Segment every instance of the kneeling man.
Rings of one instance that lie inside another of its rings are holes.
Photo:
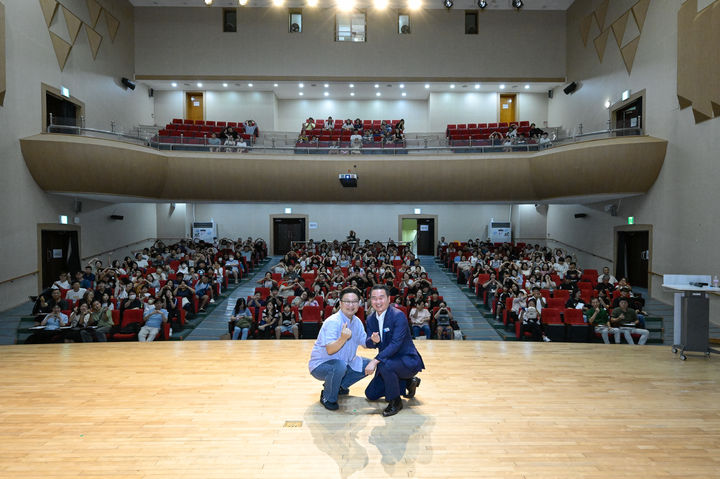
[[[411,336],[408,321],[402,311],[390,306],[389,288],[381,283],[372,287],[370,300],[375,312],[367,319],[367,332],[370,336],[365,343],[368,348],[379,348],[379,353],[365,368],[366,375],[377,372],[365,391],[367,399],[376,400],[384,396],[389,404],[382,414],[387,417],[397,414],[403,407],[400,395],[404,394],[407,398],[413,398],[421,379],[414,376],[425,367],[422,359],[415,347]]]
[[[340,407],[337,402],[338,395],[348,395],[350,386],[366,376],[365,369],[371,360],[356,355],[358,346],[366,347],[366,334],[362,323],[355,315],[359,306],[359,291],[354,288],[345,288],[340,293],[340,310],[334,314],[325,319],[312,350],[309,367],[312,376],[319,380],[324,381],[324,387],[321,392],[320,401],[327,410],[336,410]]]

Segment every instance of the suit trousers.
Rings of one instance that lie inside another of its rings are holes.
[[[376,400],[384,396],[388,402],[398,398],[401,394],[405,394],[408,381],[417,374],[417,370],[408,368],[400,358],[391,358],[379,363],[374,376],[367,388],[365,392],[367,398],[371,400]]]

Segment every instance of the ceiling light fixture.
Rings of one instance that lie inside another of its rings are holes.
[[[326,82],[324,85],[324,88],[328,88],[329,86],[328,82],[327,84]]]
[[[474,87],[476,89],[480,89],[480,85],[479,84],[475,84]]]
[[[373,3],[375,8],[379,10],[383,10],[383,9],[387,8],[388,4],[388,0],[374,0]]]
[[[343,11],[347,12],[352,10],[355,6],[355,1],[353,0],[337,0],[338,8],[342,11]]]
[[[284,0],[273,0],[272,2],[274,6],[280,7],[284,4]]]
[[[381,93],[380,92],[376,92],[376,96],[379,97],[381,96]]]
[[[424,87],[425,89],[429,89],[430,87],[430,85],[429,84],[425,84]]]
[[[404,84],[400,84],[399,87],[400,89],[404,89],[405,87],[405,85]]]
[[[304,84],[302,83],[300,83],[298,84],[299,88],[303,88],[304,86]]]
[[[177,87],[177,83],[176,82],[172,82],[171,85],[173,87]]]
[[[297,93],[300,95],[298,96],[302,96],[305,94],[302,92]]]
[[[374,87],[375,88],[379,88],[379,84],[375,84]]]
[[[325,97],[329,96],[329,92],[325,91],[327,92],[324,92],[324,96],[327,96]]]
[[[527,83],[524,87],[524,89],[528,90],[530,87],[529,83],[528,85]]]
[[[228,87],[228,84],[227,83],[223,83],[222,86],[226,88]]]
[[[249,87],[253,87],[253,83],[248,83],[247,86]]]
[[[521,0],[512,0],[511,2],[511,6],[519,11],[523,6],[523,1]]]
[[[214,0],[204,0],[205,5],[210,6],[212,5],[213,1]]]
[[[239,2],[238,2],[240,6],[243,6],[247,5],[248,1],[249,0],[239,0]]]
[[[356,93],[352,92],[351,91],[350,96],[355,96],[355,94]]]
[[[404,97],[408,96],[407,95],[407,93],[406,92],[402,92],[401,96],[402,95]]]
[[[318,4],[318,0],[308,0],[307,3],[308,6],[311,7],[316,7]]]
[[[354,88],[354,84],[349,84],[349,88]]]
[[[486,0],[478,0],[477,4],[480,9],[485,9],[487,6],[488,5]]]
[[[408,0],[408,5],[411,10],[417,10],[421,8],[422,4],[422,0]]]
[[[450,9],[452,8],[454,4],[453,0],[443,0],[443,5],[446,9]]]
[[[278,87],[278,84],[276,83],[273,84],[274,87]]]
[[[504,90],[506,87],[506,85],[504,84],[502,84],[498,87],[502,90]]]
[[[451,84],[450,87],[452,89],[456,88],[455,87],[455,84]]]
[[[198,88],[200,88],[204,85],[200,82],[198,82],[197,85]]]

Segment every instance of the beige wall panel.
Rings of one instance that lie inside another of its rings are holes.
[[[650,0],[639,0],[636,5],[632,6],[632,12],[639,30],[642,31],[647,14],[648,9],[650,4]]]
[[[594,14],[600,30],[605,30],[605,23],[609,4],[609,0],[603,0],[598,7],[594,12]]]
[[[48,27],[50,26],[57,10],[58,6],[58,2],[55,0],[39,0],[42,12],[46,23]]]
[[[96,26],[101,13],[102,9],[101,5],[95,0],[87,0],[87,6],[89,14],[90,22],[90,26],[94,28]]]
[[[70,39],[70,43],[74,44],[81,27],[83,23],[80,19],[69,10],[63,6],[61,6],[62,11],[65,19],[69,37]]]
[[[630,11],[628,11],[620,16],[612,25],[612,30],[617,44],[619,48],[622,46],[622,42],[625,32],[627,26],[627,22],[630,15]]]
[[[693,24],[697,11],[697,0],[686,0],[680,8],[677,18],[678,37],[677,52],[677,94],[679,103],[681,108],[687,108],[692,104],[694,96],[695,77],[694,56],[693,50],[694,46]]]
[[[641,37],[637,37],[621,49],[621,54],[627,70],[628,74],[631,73],[633,64],[636,54],[640,38]]]
[[[586,142],[531,154],[406,156],[286,156],[218,154],[158,151],[117,142],[64,135],[43,134],[21,140],[22,151],[33,178],[46,191],[127,195],[154,199],[208,201],[394,202],[412,201],[527,202],[595,194],[629,194],[647,192],[657,177],[665,157],[666,142],[648,136]],[[351,170],[358,174],[358,188],[342,188],[337,175]],[[607,180],[600,174],[609,170],[626,172]],[[583,182],[566,181],[567,176],[589,179]],[[84,171],[82,177],[71,172]],[[108,176],[107,171],[118,172]]]
[[[0,1],[0,106],[3,106],[6,92],[6,60],[5,37],[5,5]]]
[[[594,40],[594,46],[600,62],[602,63],[605,52],[609,35],[610,29],[607,29],[599,34]]]
[[[52,45],[56,55],[57,61],[61,71],[64,70],[65,65],[68,57],[73,46],[52,32],[49,32],[50,38],[51,36]]]

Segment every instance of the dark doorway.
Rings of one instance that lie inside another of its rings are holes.
[[[434,255],[434,218],[419,218],[417,221],[417,251],[418,255]]]
[[[278,255],[283,255],[290,251],[292,242],[295,241],[305,241],[305,218],[273,218],[273,254]]]
[[[78,231],[74,230],[41,230],[41,253],[42,290],[52,285],[53,282],[57,280],[61,272],[74,273],[81,270],[80,265],[80,258],[78,238]]]
[[[642,126],[642,97],[640,97],[620,109],[615,111],[615,129],[622,129],[625,131],[618,131],[616,136],[640,135]]]
[[[627,278],[629,285],[648,288],[649,256],[649,231],[618,231],[617,246],[617,262],[615,275],[618,280],[623,277]]]
[[[46,92],[46,125],[71,126],[80,126],[78,123],[78,105],[62,97],[57,96],[49,92]],[[62,133],[78,133],[73,129],[63,130]]]

